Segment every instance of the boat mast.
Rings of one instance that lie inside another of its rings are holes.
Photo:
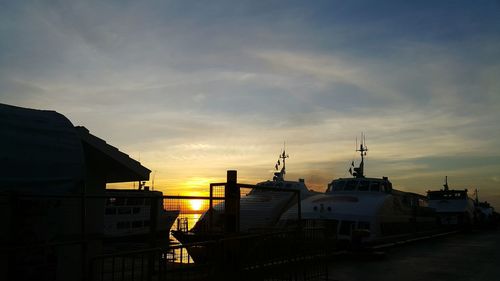
[[[359,165],[359,167],[355,167],[354,170],[353,176],[356,178],[364,178],[364,156],[366,156],[366,152],[368,151],[366,144],[365,137],[363,133],[361,136],[361,137],[359,149],[356,149],[357,152],[360,152],[361,158],[361,162]]]
[[[282,161],[283,165],[280,171],[275,173],[274,174],[273,180],[279,180],[283,181],[284,180],[284,176],[286,173],[286,160],[284,160],[290,156],[285,152],[285,147],[282,152],[279,156],[279,158],[275,167],[277,171],[281,163],[279,162]]]
[[[283,166],[280,172],[283,176],[283,178],[286,173],[286,163],[285,159],[289,157],[289,155],[285,153],[285,148],[280,156],[280,159],[282,159],[283,165]]]
[[[447,176],[445,176],[445,184],[443,185],[444,187],[444,191],[448,191],[449,189],[448,183],[447,180]]]

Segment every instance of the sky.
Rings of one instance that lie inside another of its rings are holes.
[[[287,161],[287,180],[304,179],[310,188],[321,192],[333,178],[346,177],[352,160],[359,160],[355,152],[355,141],[363,131],[369,149],[365,165],[367,177],[388,176],[398,189],[424,193],[428,190],[441,188],[446,175],[452,188],[479,189],[480,199],[489,201],[500,207],[500,2],[496,1],[82,1],[0,1],[0,102],[23,107],[55,110],[131,156],[153,171],[155,188],[170,194],[202,194],[210,183],[224,181],[227,169],[237,169],[239,182],[254,183],[272,178],[275,163],[284,146],[290,157]]]

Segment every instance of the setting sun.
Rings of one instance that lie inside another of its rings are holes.
[[[203,203],[203,201],[198,199],[193,199],[189,201],[191,210],[196,211],[197,211],[201,210]]]

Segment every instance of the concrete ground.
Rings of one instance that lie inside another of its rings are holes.
[[[332,261],[329,267],[329,280],[350,281],[389,281],[393,280],[402,281],[427,281],[432,280],[453,281],[478,280],[491,281],[500,280],[500,230],[493,231],[488,231],[456,234],[432,240],[420,241],[384,250],[384,254],[369,256],[364,255],[344,256]]]

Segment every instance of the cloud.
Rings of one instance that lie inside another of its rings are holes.
[[[285,141],[291,157],[288,176],[304,178],[318,189],[334,177],[343,176],[353,156],[354,137],[363,131],[367,134],[373,175],[393,175],[396,182],[415,189],[420,182],[438,183],[443,172],[468,175],[460,180],[477,179],[492,191],[499,164],[492,160],[499,155],[500,83],[497,77],[500,70],[500,19],[494,15],[494,4],[404,3],[394,1],[373,3],[362,1],[320,1],[313,3],[294,1],[268,3],[223,1],[210,2],[162,1],[141,2],[131,1],[57,1],[32,3],[3,3],[0,12],[0,102],[22,106],[56,110],[66,115],[76,124],[88,127],[92,132],[135,157],[164,176],[160,182],[173,186],[192,176],[216,179],[228,168],[238,169],[242,178],[254,182],[272,177],[273,164]],[[476,168],[483,161],[489,161],[488,167]]]

